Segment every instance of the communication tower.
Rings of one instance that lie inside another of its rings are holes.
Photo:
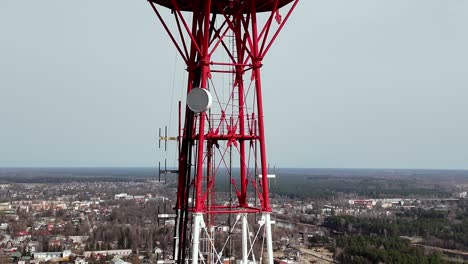
[[[186,105],[184,113],[179,103],[179,122],[177,139],[178,151],[178,178],[173,259],[175,263],[204,263],[215,264],[238,259],[243,264],[264,262],[273,264],[272,226],[268,179],[274,176],[268,174],[261,76],[262,61],[300,0],[148,0],[151,7],[185,63],[187,72]],[[166,140],[170,137],[165,136],[160,138]]]

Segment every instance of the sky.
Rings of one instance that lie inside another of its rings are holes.
[[[264,62],[263,80],[268,161],[279,167],[468,169],[468,0],[364,0],[348,1],[302,0]],[[176,101],[179,96],[172,87],[184,87],[184,70],[176,52],[146,1],[100,0],[84,0],[78,1],[47,0],[43,1],[0,1],[0,167],[97,166],[153,166],[164,159],[164,153],[157,148],[158,128],[175,120]]]

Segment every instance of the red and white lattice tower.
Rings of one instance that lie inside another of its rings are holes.
[[[149,3],[186,64],[188,75],[186,107],[183,121],[179,121],[178,152],[178,182],[174,247],[174,262],[179,263],[222,263],[226,257],[240,259],[243,264],[262,262],[273,264],[272,231],[271,227],[268,174],[265,137],[261,74],[262,61],[293,11],[300,0],[148,0]],[[179,120],[182,115],[179,106]]]

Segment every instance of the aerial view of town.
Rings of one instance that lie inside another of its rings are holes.
[[[351,259],[369,259],[397,259],[398,263],[458,263],[468,260],[468,171],[390,170],[353,170],[277,169],[277,179],[271,179],[275,260],[287,263],[351,263]],[[160,182],[155,171],[149,168],[136,169],[100,168],[90,169],[65,168],[61,169],[0,169],[0,263],[165,263],[173,258],[175,180],[171,178]],[[217,193],[217,199],[222,200],[228,197],[228,193]],[[220,236],[227,231],[220,226],[215,226]],[[232,247],[231,253],[240,250]],[[241,232],[235,228],[234,233]]]
[[[468,264],[468,0],[334,0],[124,0],[36,1],[0,0],[0,264],[439,264]]]

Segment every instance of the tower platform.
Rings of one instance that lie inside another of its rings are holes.
[[[211,13],[226,14],[231,14],[236,13],[240,11],[240,13],[251,13],[251,2],[254,1],[256,5],[256,12],[266,12],[275,10],[280,8],[288,4],[294,0],[278,0],[276,8],[275,7],[275,0],[252,0],[248,1],[244,0],[218,0],[212,2],[212,8]],[[182,11],[187,11],[192,12],[196,9],[196,5],[200,1],[190,0],[151,0],[151,2],[155,3],[173,10],[178,9]],[[176,6],[172,3],[175,2]]]

